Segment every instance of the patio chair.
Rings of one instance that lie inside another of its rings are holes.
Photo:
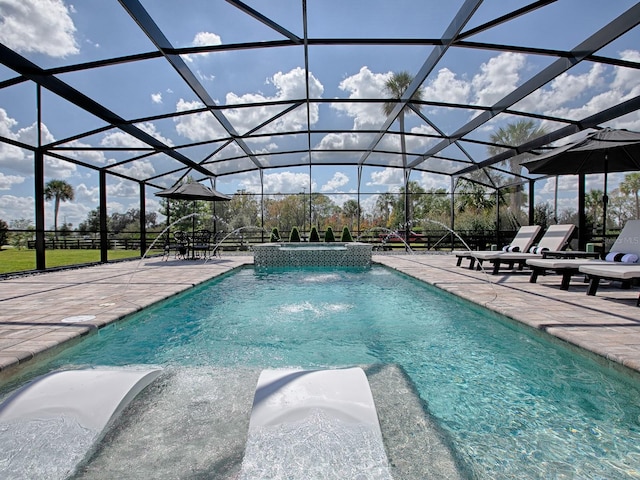
[[[587,252],[575,252],[567,251],[565,255],[551,254],[550,256],[561,258],[548,258],[544,253],[542,259],[531,259],[526,261],[527,265],[532,271],[530,279],[530,283],[535,283],[540,274],[546,274],[547,271],[553,271],[562,275],[561,290],[568,290],[572,276],[576,274],[580,273],[580,267],[584,265],[589,267],[598,265],[611,266],[612,262],[598,258],[600,254]],[[616,252],[634,254],[640,257],[640,220],[631,220],[627,222],[611,247],[610,252]]]
[[[546,231],[536,247],[531,247],[527,252],[492,252],[493,255],[480,252],[476,252],[474,256],[478,262],[489,261],[493,265],[492,274],[498,274],[501,265],[506,264],[509,269],[513,269],[517,263],[519,271],[526,265],[527,260],[542,258],[545,251],[552,252],[561,251],[565,249],[575,229],[575,225],[571,224],[551,225]]]
[[[505,247],[514,252],[519,251],[524,252],[528,251],[540,232],[541,227],[537,225],[532,225],[530,226],[521,226],[511,243]],[[468,269],[473,269],[477,259],[475,255],[485,253],[489,255],[495,255],[503,252],[503,250],[497,251],[474,251],[466,250],[464,251],[455,251],[451,252],[457,257],[456,265],[461,267],[461,263],[464,258],[468,258],[470,261]]]
[[[628,263],[630,264],[611,262],[605,262],[592,265],[585,264],[579,267],[579,272],[585,274],[589,280],[589,285],[587,291],[587,295],[594,296],[602,279],[622,282],[622,288],[630,288],[632,281],[640,278],[640,264],[634,263]],[[636,302],[636,306],[640,306],[640,296]]]
[[[184,232],[180,231],[176,231],[171,234],[167,234],[165,243],[164,247],[163,260],[167,261],[173,251],[175,258],[185,259],[188,252],[188,240],[187,236]]]
[[[193,258],[200,258],[201,255],[205,260],[211,256],[211,232],[208,230],[200,230],[193,233],[189,247],[191,249]]]

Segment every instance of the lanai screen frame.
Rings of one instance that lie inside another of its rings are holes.
[[[333,165],[356,166],[359,172],[372,165],[372,158],[387,155],[396,158],[390,168],[401,169],[407,183],[412,173],[431,172],[451,177],[452,195],[457,179],[465,178],[494,190],[528,182],[530,195],[534,193],[534,181],[544,177],[519,174],[511,185],[498,184],[492,172],[502,163],[523,154],[540,151],[554,142],[586,129],[599,128],[604,124],[640,109],[640,96],[627,99],[582,119],[553,117],[514,109],[516,103],[582,62],[597,63],[639,70],[639,63],[596,54],[601,49],[640,25],[640,3],[636,4],[568,50],[545,49],[516,45],[483,43],[470,40],[475,36],[526,15],[543,12],[554,0],[535,1],[472,28],[466,28],[482,4],[482,0],[463,1],[453,18],[442,20],[447,26],[438,38],[314,38],[307,35],[308,12],[306,0],[300,0],[302,35],[294,33],[273,19],[239,0],[227,0],[228,4],[277,33],[281,40],[179,48],[172,44],[158,24],[139,0],[118,0],[122,7],[155,48],[136,54],[86,63],[47,68],[40,67],[13,49],[0,44],[0,62],[17,75],[0,83],[0,90],[22,83],[33,84],[38,122],[38,144],[34,146],[0,135],[0,142],[33,152],[34,163],[36,269],[45,269],[44,160],[46,156],[61,159],[99,172],[101,236],[101,261],[107,262],[107,240],[106,175],[112,175],[139,183],[142,245],[145,244],[144,216],[146,195],[150,188],[166,188],[168,178],[192,176],[196,181],[212,180],[244,171],[259,171],[261,176],[271,169],[265,159],[252,148],[250,141],[262,135],[261,130],[296,109],[304,109],[307,119],[306,128],[278,133],[278,136],[301,135],[306,137],[305,149],[277,152],[300,160],[281,165],[277,168],[308,166],[310,170],[314,167],[314,156],[322,152],[313,145],[312,136],[316,134],[354,132],[354,130],[333,130],[314,128],[310,117],[312,108],[323,104],[343,102],[384,103],[395,99],[326,99],[310,96],[309,77],[310,48],[350,46],[418,46],[430,49],[420,68],[412,73],[413,81],[379,129],[357,131],[373,138],[367,147],[352,153],[358,158]],[[206,53],[288,48],[302,49],[307,86],[305,97],[274,102],[258,102],[239,105],[222,105],[215,101],[184,59],[185,55]],[[76,89],[58,77],[63,74],[151,59],[161,60],[170,65],[204,106],[192,110],[145,117],[126,118]],[[521,53],[549,57],[550,64],[492,105],[456,104],[433,100],[416,102],[412,99],[451,49]],[[211,139],[211,152],[203,158],[192,158],[181,152],[196,144],[167,145],[136,125],[146,122],[160,121],[203,112],[212,115],[225,132],[221,137]],[[43,88],[104,122],[105,126],[46,144],[42,142],[41,121]],[[120,149],[131,153],[129,158],[98,168],[75,158],[69,143],[113,129],[123,131],[147,146],[134,153],[130,147]],[[474,140],[473,133],[501,113],[536,120],[548,120],[562,126],[522,145],[500,145]],[[409,109],[434,129],[437,143],[423,152],[402,156],[401,150],[389,151],[380,142],[387,135],[401,135],[395,123],[404,109]],[[247,132],[238,133],[225,114],[230,109],[248,109],[257,107],[273,107],[281,110]],[[176,168],[152,177],[135,179],[117,168],[144,158],[170,157]],[[465,109],[476,114],[447,135],[423,111],[432,107]],[[214,171],[216,156],[222,147],[230,144],[242,153],[235,160],[239,168],[217,175]],[[478,158],[468,154],[466,147],[471,143],[504,148],[503,153],[489,158]],[[580,177],[580,234],[584,236],[584,177]],[[458,164],[455,169],[443,173],[431,166],[439,159]],[[462,155],[453,159],[444,152],[450,146],[456,147]],[[476,171],[484,171],[487,175],[467,177]],[[358,198],[361,184],[358,178]]]

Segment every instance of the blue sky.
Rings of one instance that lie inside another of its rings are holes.
[[[0,0],[0,41],[42,67],[48,68],[152,51],[153,46],[117,1]],[[305,97],[304,59],[301,48],[279,48],[190,55],[184,59],[219,106]],[[371,37],[439,38],[463,1],[308,0],[308,33],[311,38]],[[179,81],[178,75],[162,58],[60,75],[62,80],[126,118],[140,118],[198,107],[199,99]],[[395,71],[418,72],[432,48],[353,46],[311,46],[309,50],[310,95],[320,98],[380,98],[385,80]],[[451,50],[423,84],[424,99],[489,106],[553,61],[550,57],[467,49]],[[175,47],[281,40],[280,35],[222,0],[142,0],[142,4]],[[568,50],[636,3],[630,1],[565,0],[476,36],[472,40]],[[566,118],[582,118],[624,98],[640,95],[640,80],[637,70],[592,63],[578,65],[517,104],[517,109]],[[345,149],[365,147],[371,138],[347,132],[354,127],[379,128],[383,119],[379,104],[312,104],[311,119],[314,127],[348,130],[344,133],[312,135],[315,146]],[[0,219],[33,218],[33,165],[29,152],[0,142]],[[36,145],[35,88],[26,82],[0,90],[0,136]],[[98,203],[98,178],[92,170],[49,157],[45,169],[46,179],[64,179],[75,187],[76,200],[62,205],[59,219],[77,226]],[[104,124],[44,90],[42,123],[46,142],[62,139]],[[221,134],[221,126],[205,113],[137,125],[143,130],[170,145],[204,140]],[[353,198],[357,183],[356,167],[314,167],[310,185],[314,191],[340,194],[335,201]],[[245,3],[302,37],[300,0],[257,0]],[[284,168],[264,172],[265,192],[298,193],[309,188],[308,168]],[[397,190],[403,182],[401,169],[365,168],[360,191],[371,194]],[[108,179],[109,213],[138,207],[138,184],[115,177]],[[640,63],[640,33],[636,28],[597,53]],[[474,116],[472,111],[433,107],[423,111],[444,133],[451,133]],[[261,108],[225,111],[226,116],[240,134],[252,128],[278,108]],[[138,141],[119,131],[111,130],[75,141],[71,146],[134,147]],[[282,138],[271,135],[248,141],[254,152],[272,152],[306,145],[305,135]],[[260,192],[260,178],[258,172],[219,177],[215,187],[228,194],[241,189]],[[530,2],[484,1],[467,27],[471,28]],[[138,179],[168,171],[170,162],[143,160],[122,166],[122,171]],[[128,154],[104,150],[68,153],[90,164],[102,167],[126,158]],[[306,109],[302,107],[270,125],[265,133],[306,127]],[[561,177],[561,208],[574,208],[577,177]],[[425,188],[450,187],[449,176],[414,172],[411,177]],[[473,138],[484,141],[497,128],[515,119],[502,113],[475,132]],[[635,112],[607,125],[640,131],[640,115]],[[424,152],[437,141],[424,137],[408,138],[409,152]],[[407,131],[434,133],[432,128],[415,115],[407,117]],[[186,155],[199,161],[211,152],[211,146],[185,150]],[[538,183],[541,198],[552,198],[554,182]],[[476,161],[488,156],[483,146],[468,147]],[[602,188],[602,176],[589,176],[587,188]],[[0,65],[0,81],[15,78],[15,73]],[[147,209],[154,212],[159,204],[149,188]],[[611,189],[623,177],[622,173],[610,175]],[[46,225],[53,225],[52,207],[48,202]],[[442,154],[462,158],[453,146]],[[374,195],[363,197],[365,209],[375,201]],[[169,187],[176,178],[170,176],[158,182]],[[384,138],[391,144],[398,139]]]

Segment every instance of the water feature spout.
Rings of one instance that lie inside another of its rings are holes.
[[[412,255],[415,254],[411,247],[409,243],[404,239],[398,230],[393,230],[388,228],[382,227],[374,227],[367,230],[359,235],[356,240],[360,242],[362,238],[367,236],[368,233],[383,232],[385,235],[379,235],[384,246],[391,238],[400,240],[404,245],[405,251]]]
[[[237,235],[245,231],[257,231],[264,232],[270,235],[269,231],[263,227],[253,226],[243,226],[235,229],[225,235],[221,238],[217,240],[213,247],[213,252],[218,252],[222,243],[232,236]],[[205,263],[209,260],[206,258]]]

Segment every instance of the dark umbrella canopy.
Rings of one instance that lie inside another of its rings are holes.
[[[200,183],[193,182],[191,183],[184,183],[156,193],[156,196],[172,199],[181,200],[193,200],[216,201],[222,201],[231,200],[230,196],[223,194]]]
[[[606,234],[607,210],[608,197],[607,192],[607,174],[611,172],[619,172],[640,171],[640,132],[636,132],[620,129],[605,128],[591,133],[581,140],[557,148],[522,164],[533,174],[564,175],[591,174],[604,173],[603,216],[603,239]]]
[[[215,202],[216,201],[227,201],[231,200],[231,196],[226,195],[206,186],[196,182],[189,183],[183,183],[162,191],[155,193],[156,196],[177,200],[189,200],[194,201],[194,215],[195,213],[195,201],[199,200]],[[195,231],[195,215],[192,219],[192,238],[194,237]],[[192,257],[193,259],[194,252],[192,252]],[[214,226],[214,234],[215,232],[215,224]]]
[[[625,130],[605,128],[589,134],[582,140],[559,147],[522,164],[533,174],[563,175],[590,174],[616,172],[640,171],[640,132],[636,132]]]

